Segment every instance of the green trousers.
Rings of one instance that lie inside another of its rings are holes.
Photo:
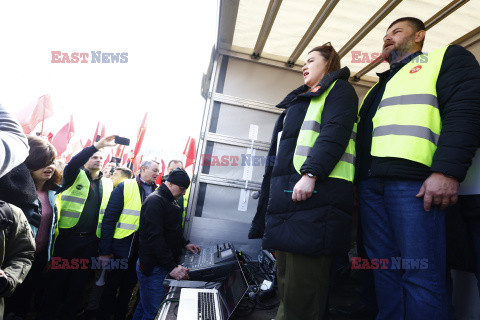
[[[332,256],[312,257],[280,251],[276,251],[278,292],[280,297],[280,303],[275,320],[319,320],[324,319],[328,295],[330,276],[330,269],[332,261]]]

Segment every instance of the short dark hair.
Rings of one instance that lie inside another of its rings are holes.
[[[119,167],[115,168],[115,171],[118,170],[120,171],[122,176],[128,179],[131,179],[133,177],[133,173],[129,168],[123,167]]]
[[[322,46],[318,46],[309,51],[309,53],[316,51],[319,52],[322,57],[327,61],[326,74],[339,70],[341,66],[340,62],[340,58],[338,54],[331,44],[328,42]]]
[[[402,22],[406,22],[413,28],[414,32],[423,31],[421,30],[426,30],[426,28],[422,20],[419,19],[414,17],[404,17],[400,18],[391,23],[387,30],[397,23]],[[424,40],[424,38],[421,43],[422,47],[423,46]]]
[[[167,166],[168,169],[171,165],[172,164],[176,163],[180,163],[182,166],[183,168],[183,162],[181,160],[177,160],[173,159],[175,160],[170,160]]]
[[[56,158],[57,154],[55,147],[45,139],[32,135],[28,135],[27,137],[29,145],[29,154],[24,163],[30,171],[36,171],[40,169],[44,168],[54,163]],[[55,185],[61,183],[61,175],[56,167],[52,178],[47,181],[44,186],[44,190],[48,190],[52,189]]]

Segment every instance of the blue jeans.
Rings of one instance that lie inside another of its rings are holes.
[[[450,302],[447,287],[445,220],[446,211],[433,206],[428,213],[423,208],[423,198],[417,199],[416,195],[420,189],[423,182],[409,180],[374,178],[369,178],[360,182],[358,188],[359,192],[360,212],[364,238],[364,245],[370,259],[385,259],[385,268],[380,267],[373,270],[379,312],[376,320],[419,319],[433,319],[437,320],[448,319]]]
[[[132,320],[153,320],[157,313],[161,303],[166,294],[166,288],[162,284],[165,278],[168,274],[168,271],[161,267],[156,266],[148,277],[139,270],[140,260],[137,260],[136,270],[139,283],[140,300],[138,304],[133,317]]]

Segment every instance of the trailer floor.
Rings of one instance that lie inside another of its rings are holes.
[[[368,319],[366,318],[347,318],[335,315],[334,309],[338,306],[345,306],[355,304],[357,300],[360,287],[358,283],[354,278],[348,277],[344,277],[337,280],[329,300],[329,315],[327,319],[336,320]],[[236,310],[231,320],[269,320],[274,319],[278,308],[277,304],[274,309],[266,310],[262,310],[257,307],[251,314],[241,316],[241,310]],[[265,301],[265,304],[269,303],[272,304],[278,302],[278,297],[276,296]]]

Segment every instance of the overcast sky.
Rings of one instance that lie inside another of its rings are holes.
[[[217,0],[147,1],[37,1],[2,1],[0,5],[0,102],[14,114],[42,95],[51,94],[56,115],[46,121],[46,128],[55,132],[68,121],[69,115],[73,114],[76,130],[84,142],[93,136],[98,119],[106,124],[107,134],[117,134],[135,141],[138,128],[145,113],[149,112],[148,127],[142,151],[154,150],[157,155],[165,160],[180,157],[189,135],[198,138],[205,101],[200,94],[202,74],[207,70],[212,48],[216,39]],[[52,63],[52,50],[66,53],[100,51],[104,53],[128,53],[128,63],[91,63],[91,53],[87,63]]]

